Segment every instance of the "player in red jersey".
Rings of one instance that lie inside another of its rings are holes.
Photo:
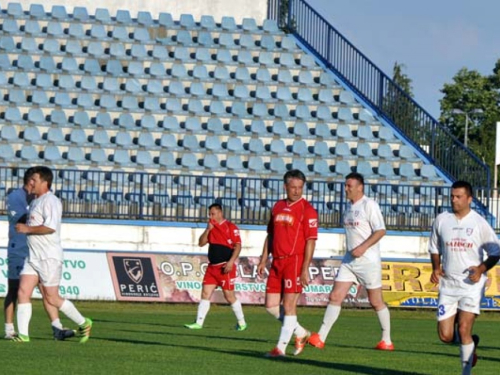
[[[294,333],[296,337],[294,355],[298,355],[303,349],[311,333],[305,329],[298,323],[296,309],[298,300],[303,288],[309,284],[309,266],[314,253],[318,230],[318,216],[316,211],[308,201],[303,198],[303,189],[306,182],[305,174],[298,170],[290,170],[284,176],[284,187],[287,197],[274,205],[267,230],[268,235],[265,241],[262,256],[258,268],[259,275],[263,277],[268,257],[272,253],[272,263],[268,278],[266,290],[266,309],[272,315],[281,320],[280,311],[280,302],[283,306],[284,314],[282,318],[282,326],[277,346],[265,356],[272,357],[280,357],[285,356],[286,348]]]
[[[193,329],[201,329],[210,307],[210,299],[218,285],[222,288],[225,299],[230,303],[237,320],[236,330],[243,332],[247,327],[242,309],[241,302],[236,298],[234,290],[234,284],[236,277],[236,267],[235,262],[239,255],[241,250],[241,239],[238,227],[234,224],[224,218],[221,204],[215,203],[209,207],[209,219],[206,230],[202,234],[199,239],[199,246],[202,247],[209,243],[208,257],[209,263],[203,281],[203,286],[201,300],[198,307],[197,318],[195,323],[185,325],[186,328]]]

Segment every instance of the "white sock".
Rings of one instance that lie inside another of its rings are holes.
[[[277,347],[279,349],[284,353],[286,352],[286,348],[292,337],[295,328],[297,324],[297,316],[285,315],[278,342]]]
[[[387,307],[385,307],[385,308],[378,311],[377,312],[377,313],[382,331],[382,340],[387,344],[392,344],[390,332],[391,328],[390,319],[390,313]]]
[[[59,318],[54,320],[51,323],[52,326],[57,328],[59,329],[63,329],[62,323],[61,322]]]
[[[241,302],[237,299],[236,302],[231,305],[233,311],[239,324],[241,325],[245,325],[246,324],[242,308]]]
[[[474,344],[473,342],[465,345],[463,343],[460,347],[461,358],[462,364],[462,373],[463,375],[467,375],[471,373],[472,365],[472,358],[474,350]]]
[[[308,333],[308,332],[305,328],[300,325],[298,321],[297,320],[297,324],[293,333],[296,335],[294,336],[301,338],[307,335]]]
[[[277,319],[280,320],[280,308],[279,306],[276,306],[272,307],[266,308],[266,311],[271,315]]]
[[[12,323],[5,323],[5,334],[8,335],[14,334],[15,332],[14,324]]]
[[[318,333],[322,342],[325,342],[328,335],[332,327],[340,315],[341,307],[336,305],[328,304],[324,315],[323,322]]]
[[[196,321],[199,325],[203,326],[206,315],[207,315],[210,308],[210,300],[206,300],[202,299],[199,304],[197,313],[197,317]]]
[[[24,303],[22,304],[18,304],[17,309],[17,317],[18,333],[25,336],[29,336],[29,325],[32,314],[32,304],[30,303]]]
[[[65,299],[59,310],[63,313],[71,320],[79,326],[84,324],[85,323],[85,319],[81,314],[76,308],[72,302],[66,299]]]

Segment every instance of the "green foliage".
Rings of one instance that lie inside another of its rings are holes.
[[[445,84],[441,91],[444,95],[441,101],[441,116],[440,120],[460,141],[464,143],[466,123],[468,120],[468,128],[467,145],[478,157],[492,168],[494,167],[496,121],[500,121],[500,111],[498,106],[500,99],[499,93],[500,85],[500,60],[496,63],[492,76],[483,76],[475,70],[461,69],[453,78],[453,83]]]
[[[182,325],[194,321],[197,305],[150,304],[107,302],[76,302],[78,308],[95,321],[92,336],[88,343],[82,345],[75,340],[56,342],[52,340],[50,327],[40,302],[36,301],[33,308],[34,314],[31,324],[31,343],[18,344],[5,340],[0,342],[2,357],[2,373],[43,374],[253,374],[381,374],[394,375],[453,374],[460,371],[459,346],[440,343],[436,333],[435,310],[415,311],[391,309],[393,340],[397,349],[393,352],[380,352],[372,349],[380,338],[380,327],[375,313],[370,309],[344,309],[330,334],[323,351],[308,346],[299,357],[289,356],[282,360],[267,359],[262,356],[275,345],[279,335],[280,323],[267,314],[263,306],[243,306],[249,328],[241,333],[234,330],[235,319],[231,308],[226,305],[212,305],[203,330],[189,331]],[[475,331],[482,337],[478,352],[479,361],[475,371],[482,375],[497,374],[500,351],[497,336],[500,313],[483,313],[476,322]],[[299,321],[310,330],[317,330],[323,318],[324,308],[300,307],[298,311]],[[288,346],[288,353],[293,352],[292,343]],[[62,319],[67,326],[67,319]]]

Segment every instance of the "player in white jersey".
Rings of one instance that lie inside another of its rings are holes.
[[[8,291],[4,301],[5,327],[5,338],[10,339],[16,335],[14,328],[14,314],[17,303],[20,273],[29,254],[26,234],[17,233],[15,228],[17,223],[27,223],[28,205],[32,200],[31,189],[30,184],[33,168],[28,168],[23,177],[23,186],[11,192],[7,197],[6,203],[9,223],[8,262]],[[44,306],[50,319],[54,337],[57,340],[62,340],[74,336],[74,330],[64,329],[59,318],[57,309],[44,301]],[[43,287],[40,283],[39,288],[43,294]]]
[[[36,196],[30,205],[28,219],[26,224],[20,223],[16,224],[16,232],[28,235],[29,255],[21,272],[17,313],[18,335],[12,338],[16,342],[29,342],[29,324],[32,313],[31,296],[37,284],[42,283],[44,291],[43,296],[47,303],[53,306],[62,312],[79,326],[78,331],[82,343],[88,340],[93,322],[88,318],[83,317],[73,304],[59,295],[59,286],[62,274],[63,254],[60,238],[60,234],[62,214],[62,205],[60,201],[50,190],[53,178],[53,172],[45,166],[33,167],[33,174],[31,178],[32,193]]]
[[[379,242],[386,232],[384,221],[378,203],[364,195],[364,180],[362,175],[358,173],[352,173],[346,176],[345,190],[349,203],[343,218],[343,222],[346,233],[346,245],[347,251],[335,279],[333,290],[330,294],[330,299],[319,332],[311,335],[309,339],[310,344],[320,349],[324,348],[325,342],[330,330],[340,315],[341,305],[354,282],[363,285],[367,290],[369,302],[376,312],[382,329],[382,339],[375,347],[375,349],[393,351],[394,347],[390,334],[390,313],[383,299],[382,290],[382,278]]]
[[[476,348],[480,338],[472,333],[476,316],[480,314],[480,307],[485,285],[487,279],[485,273],[497,263],[500,258],[500,246],[496,234],[484,218],[471,209],[473,194],[471,185],[464,181],[456,181],[451,188],[451,197],[452,213],[444,212],[437,216],[433,224],[429,245],[429,250],[433,270],[430,281],[439,285],[439,298],[437,315],[438,323],[438,333],[440,340],[446,343],[452,343],[454,339],[454,327],[457,320],[462,366],[462,374],[467,375],[471,373],[471,369],[477,361]],[[488,256],[484,260],[484,252]]]

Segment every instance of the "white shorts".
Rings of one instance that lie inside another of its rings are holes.
[[[18,280],[20,278],[20,274],[24,266],[25,261],[26,257],[17,257],[9,256],[8,259],[8,279],[14,280]]]
[[[35,275],[39,277],[39,282],[44,286],[50,287],[55,286],[59,286],[61,280],[62,274],[62,270],[63,262],[56,259],[49,259],[38,261],[29,261],[27,259],[22,270],[20,274],[23,275]]]
[[[477,285],[480,287],[474,287],[470,289],[466,289],[458,288],[454,290],[443,290],[440,286],[437,314],[437,320],[440,321],[445,320],[457,314],[457,310],[468,312],[478,315],[480,314],[481,301],[484,293],[484,283],[480,281],[483,286]]]
[[[362,285],[367,289],[376,289],[382,287],[382,277],[381,262],[377,261],[373,261],[363,257],[360,257],[348,262],[340,264],[339,270],[335,279],[336,282],[351,282]]]

